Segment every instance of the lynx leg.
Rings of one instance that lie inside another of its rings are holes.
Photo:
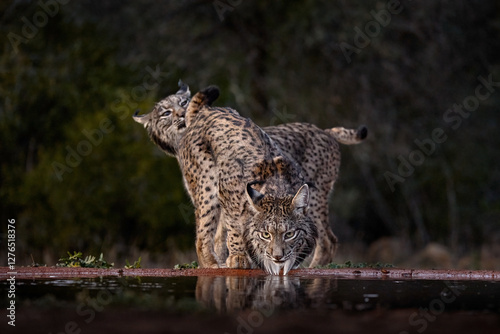
[[[214,206],[208,207],[210,208],[206,210],[200,209],[196,209],[196,221],[197,225],[196,244],[196,248],[199,264],[201,268],[219,268],[221,263],[220,262],[215,251],[215,246],[214,242],[215,238],[220,210]]]
[[[317,190],[311,193],[310,208],[310,213],[313,214],[313,218],[318,230],[318,237],[312,260],[309,266],[311,268],[325,265],[332,262],[337,249],[337,238],[331,229],[328,220],[328,196],[320,196]]]
[[[216,255],[218,259],[219,264],[223,267],[225,267],[226,260],[228,256],[228,250],[226,244],[226,239],[227,229],[226,229],[224,220],[219,218],[215,238],[215,243],[214,247]]]
[[[227,232],[227,246],[229,253],[229,255],[226,261],[227,268],[236,268],[245,269],[251,267],[246,255],[242,234],[240,232],[233,224],[233,222],[230,222],[226,225],[228,229]],[[222,216],[221,214],[221,219],[225,219]]]
[[[208,308],[215,308],[217,311],[222,312],[226,311],[227,307],[226,306],[227,295],[228,293],[226,287],[226,277],[199,276],[196,284],[196,288],[195,292],[196,300],[201,303]]]

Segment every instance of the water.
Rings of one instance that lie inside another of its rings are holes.
[[[17,280],[16,305],[33,305],[44,309],[76,307],[81,304],[91,305],[98,309],[105,309],[129,307],[185,313],[198,312],[212,312],[220,314],[229,314],[247,310],[258,310],[264,312],[281,312],[289,310],[335,310],[362,311],[378,309],[431,308],[441,312],[456,310],[500,312],[500,281],[460,281],[424,280],[385,280],[375,279],[369,280],[320,277],[316,278],[295,276],[262,276],[258,277],[236,276],[202,276],[198,277],[112,277],[35,280]],[[7,290],[7,281],[1,281],[0,290]],[[6,300],[6,294],[2,293],[2,298]]]
[[[111,277],[60,279],[16,280],[16,327],[7,326],[5,306],[0,311],[0,333],[49,333],[53,334],[116,333],[245,333],[331,333],[335,332],[390,333],[419,333],[470,332],[480,327],[482,333],[498,333],[500,328],[500,281],[393,280],[385,279],[351,279],[328,276],[318,277],[290,275],[286,276],[210,276],[188,277]],[[7,281],[0,281],[1,305],[7,305]]]

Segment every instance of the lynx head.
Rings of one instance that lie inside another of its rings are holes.
[[[153,110],[147,114],[138,116],[139,110],[132,116],[136,122],[143,124],[153,142],[159,146],[166,154],[175,156],[177,152],[177,143],[185,129],[185,123],[184,119],[186,108],[190,100],[190,91],[188,86],[179,79],[179,89],[176,93],[165,98],[156,104]]]
[[[244,232],[244,240],[250,257],[255,264],[270,273],[278,276],[282,268],[285,276],[291,268],[295,268],[314,250],[317,233],[316,224],[306,215],[309,199],[309,189],[306,183],[301,187],[294,196],[290,195],[278,198],[271,195],[263,195],[248,184],[246,193],[250,209],[253,215]]]

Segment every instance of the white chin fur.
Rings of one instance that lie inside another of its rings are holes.
[[[290,260],[290,259],[282,263],[275,263],[274,261],[265,259],[267,260],[264,260],[264,267],[267,272],[273,275],[279,275],[282,268],[283,268],[283,275],[287,275],[291,268],[292,270],[293,262],[295,261]]]
[[[284,265],[283,271],[283,275],[287,275],[287,274],[292,268],[293,264],[295,261],[291,259],[290,259],[286,261]]]

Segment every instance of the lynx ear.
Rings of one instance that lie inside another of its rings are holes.
[[[283,173],[286,169],[290,167],[290,162],[287,160],[282,156],[278,156],[273,159],[274,166],[275,165],[277,169],[277,170],[279,173]]]
[[[292,201],[292,209],[295,210],[302,210],[304,214],[306,213],[309,202],[309,188],[307,184],[304,184],[297,192],[294,197]]]
[[[191,95],[191,93],[189,89],[189,86],[186,84],[180,79],[179,78],[178,87],[179,85],[179,90],[175,93],[178,95],[185,95],[188,97],[192,96]]]
[[[140,111],[141,110],[136,110],[136,111],[133,116],[133,119],[137,122],[146,126],[150,120],[150,113],[143,115],[138,115]]]
[[[247,198],[252,208],[256,211],[260,211],[260,207],[258,203],[260,202],[260,200],[265,196],[262,194],[253,188],[252,188],[250,184],[247,184],[246,191]]]
[[[278,165],[282,165],[284,164],[284,160],[283,156],[278,156],[274,158],[273,159],[273,163],[278,166]]]

